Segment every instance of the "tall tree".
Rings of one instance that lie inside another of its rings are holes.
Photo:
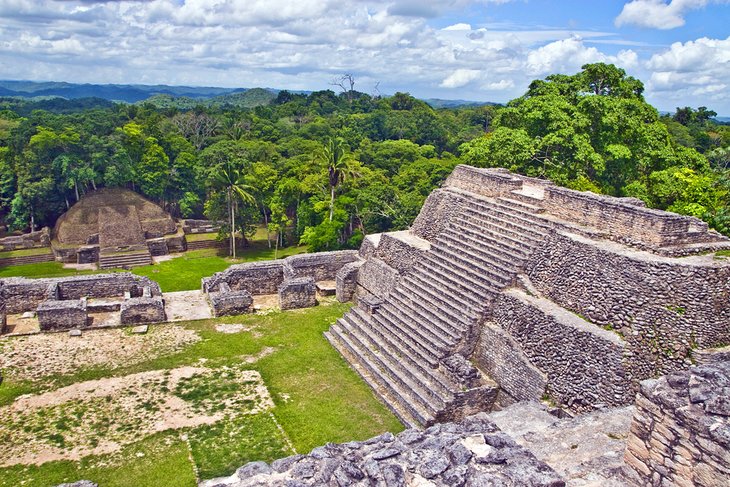
[[[317,153],[315,157],[317,161],[325,165],[327,169],[330,194],[329,215],[329,220],[333,221],[335,196],[337,189],[346,177],[357,177],[356,169],[354,164],[356,160],[349,151],[349,149],[341,137],[328,138],[328,140]]]
[[[236,210],[239,199],[246,203],[255,205],[255,199],[251,192],[254,189],[249,185],[245,184],[245,178],[240,169],[235,168],[229,163],[217,168],[214,174],[214,179],[220,189],[225,192],[229,218],[230,232],[230,255],[234,258],[236,257],[235,234],[235,227]]]

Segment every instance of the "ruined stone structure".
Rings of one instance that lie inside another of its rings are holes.
[[[504,170],[458,166],[441,189],[432,192],[410,231],[367,236],[360,250],[359,260],[342,267],[337,276],[338,297],[346,301],[353,296],[358,304],[325,334],[386,403],[408,425],[427,425],[523,400],[548,397],[556,403],[577,412],[632,403],[641,380],[688,368],[697,352],[730,341],[730,261],[712,256],[714,250],[730,248],[730,240],[711,230],[699,219],[645,208],[637,199],[607,197],[560,188],[546,181],[514,175]]]
[[[466,485],[505,485],[540,487],[563,487],[565,483],[556,472],[499,430],[494,423],[481,414],[467,418],[459,423],[439,424],[424,431],[413,429],[407,430],[395,436],[387,433],[363,442],[353,442],[342,444],[329,444],[315,449],[307,455],[298,455],[274,461],[271,465],[259,461],[243,466],[232,477],[206,482],[200,485],[224,487],[281,486],[287,485],[310,486],[340,485],[355,486],[384,485],[390,486],[425,485],[461,486]]]
[[[247,310],[251,303],[245,303],[249,296],[279,294],[281,309],[289,309],[307,307],[316,305],[317,285],[324,282],[334,282],[342,268],[358,260],[357,251],[333,251],[292,256],[282,259],[233,265],[224,271],[202,279],[202,290],[207,293],[215,314],[234,314],[237,310],[242,312]]]
[[[640,474],[646,486],[670,485],[707,487],[725,485],[730,485],[730,362],[725,361],[671,374],[658,380],[649,380],[642,383],[640,392],[637,397],[635,413],[625,455],[626,463]]]
[[[92,325],[89,317],[89,313],[121,311],[121,324],[151,323],[162,322],[166,319],[161,291],[158,284],[148,278],[128,273],[113,273],[70,277],[41,279],[13,278],[0,279],[0,302],[3,315],[36,311],[41,331],[64,330],[86,327]]]
[[[52,245],[57,261],[77,263],[99,263],[101,268],[122,267],[151,264],[151,256],[162,255],[186,250],[186,243],[183,231],[179,229],[171,217],[158,206],[134,192],[120,188],[104,188],[86,195],[58,220],[54,229]]]

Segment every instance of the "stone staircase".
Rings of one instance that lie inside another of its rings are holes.
[[[99,269],[120,268],[129,268],[137,266],[150,265],[152,262],[149,250],[139,250],[141,251],[106,254],[101,254],[99,258]]]
[[[354,307],[324,334],[407,426],[426,426],[436,422],[450,419],[466,389],[490,383],[489,378],[467,381],[448,364],[457,353],[468,357],[476,341],[479,323],[489,314],[492,303],[501,290],[511,285],[530,253],[543,239],[550,229],[548,223],[536,215],[541,211],[538,207],[510,198],[487,199],[454,189],[465,202],[463,208],[431,244],[431,248],[397,284],[378,307]]]

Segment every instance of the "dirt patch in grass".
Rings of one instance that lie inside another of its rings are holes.
[[[144,372],[130,375],[83,382],[38,395],[20,396],[11,405],[0,408],[0,442],[4,445],[0,453],[0,467],[20,464],[35,465],[58,460],[78,460],[86,456],[112,453],[147,436],[166,430],[211,425],[222,420],[271,410],[274,404],[258,372],[237,367],[225,367],[214,369],[199,367],[183,367],[174,369]]]
[[[197,332],[175,325],[160,325],[151,327],[146,335],[134,335],[127,329],[88,330],[80,337],[71,337],[65,333],[42,334],[18,337],[10,337],[0,340],[0,367],[8,378],[18,381],[37,381],[51,376],[71,374],[81,369],[99,367],[114,369],[148,361],[150,357],[171,354],[199,341],[200,337]]]

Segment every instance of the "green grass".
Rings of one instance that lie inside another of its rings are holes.
[[[720,250],[716,252],[715,251],[715,256],[720,257],[730,257],[730,249],[725,249],[727,250]]]
[[[188,430],[193,459],[203,478],[229,475],[240,465],[253,460],[269,461],[290,454],[286,437],[290,440],[297,452],[304,453],[327,442],[340,442],[365,439],[386,431],[398,432],[403,426],[375,397],[372,392],[321,335],[349,306],[336,303],[302,310],[189,322],[181,325],[199,332],[202,340],[172,355],[151,358],[145,362],[117,369],[88,369],[34,383],[15,383],[8,377],[0,387],[0,399],[6,404],[19,395],[98,378],[124,375],[149,370],[168,369],[186,365],[200,365],[203,358],[207,367],[234,366],[254,369],[260,372],[275,404],[272,412],[225,420],[215,425]],[[105,486],[135,486],[194,485],[191,476],[192,466],[178,438],[180,432],[169,432],[145,439],[126,448],[118,455],[75,462],[50,462],[39,467],[0,469],[0,485],[54,485],[63,481],[86,478]],[[215,323],[240,323],[252,329],[248,332],[225,334],[215,331]],[[261,353],[266,348],[274,351],[251,364],[245,364],[243,357]],[[154,460],[161,463],[147,466],[149,473],[139,466]],[[148,452],[141,460],[134,457],[136,451]],[[277,421],[284,432],[285,438],[276,426]]]
[[[41,255],[51,254],[51,249],[48,247],[39,247],[35,248],[21,249],[9,251],[0,251],[0,259],[15,257],[21,257]]]
[[[201,233],[199,234],[186,234],[186,240],[189,242],[201,241],[205,241],[216,240],[218,235],[217,233]]]
[[[0,268],[0,278],[9,277],[27,277],[31,278],[50,277],[63,277],[95,273],[99,271],[68,269],[63,267],[62,263],[53,261],[40,263],[19,265],[4,267]]]

